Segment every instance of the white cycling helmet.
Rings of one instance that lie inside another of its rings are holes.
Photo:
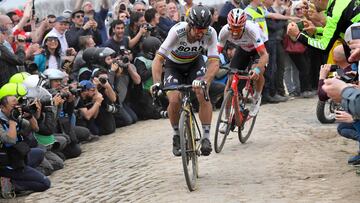
[[[23,85],[27,88],[33,88],[37,86],[39,82],[40,78],[39,80],[39,75],[31,75],[29,76],[23,81]],[[40,85],[41,86],[45,83],[44,79]]]
[[[65,78],[66,74],[60,70],[58,69],[52,68],[54,69],[48,69],[44,71],[44,75],[46,75],[49,81],[50,80],[60,80]]]

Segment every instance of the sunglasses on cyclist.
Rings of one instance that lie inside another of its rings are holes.
[[[239,33],[243,31],[244,27],[234,26],[229,26],[229,31],[233,33]]]
[[[194,32],[197,34],[205,34],[208,30],[208,28],[193,27]]]

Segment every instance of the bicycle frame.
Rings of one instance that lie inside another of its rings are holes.
[[[244,120],[242,112],[239,105],[240,98],[238,97],[241,96],[241,97],[244,95],[239,95],[238,84],[240,80],[246,80],[246,84],[244,88],[253,96],[254,93],[252,88],[251,83],[250,76],[246,75],[246,76],[238,74],[239,73],[233,73],[233,78],[231,82],[231,86],[230,91],[232,91],[233,97],[232,97],[229,120],[229,122],[232,122],[235,114],[235,121],[237,126],[241,126]],[[230,107],[227,106],[227,110]]]
[[[197,128],[197,130],[201,138],[201,133],[199,125],[195,117],[195,116],[190,99],[190,92],[188,92],[183,96],[182,101],[182,105],[183,103],[181,110],[186,112],[188,117],[189,117],[189,123],[191,131],[192,149],[195,149],[197,153],[199,155],[198,153],[200,148],[200,145],[198,145],[196,149],[195,148],[196,144],[194,143],[198,140],[196,140],[196,135],[195,131]],[[196,128],[195,130],[193,125],[195,122]]]

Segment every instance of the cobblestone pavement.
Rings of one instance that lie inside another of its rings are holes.
[[[15,202],[170,202],[359,202],[360,177],[355,174],[355,168],[347,165],[347,158],[357,151],[358,147],[355,142],[339,137],[336,133],[335,125],[320,125],[315,116],[316,99],[296,99],[285,103],[266,105],[262,106],[255,126],[255,130],[246,144],[240,144],[236,133],[232,133],[225,144],[223,151],[219,154],[212,153],[210,157],[200,157],[199,161],[200,177],[198,181],[198,189],[194,192],[189,192],[184,179],[181,162],[181,158],[173,157],[171,151],[171,130],[168,120],[153,120],[141,122],[131,126],[119,129],[114,134],[103,137],[98,142],[83,145],[83,154],[78,158],[66,161],[65,168],[51,175],[52,187],[48,191],[41,193],[35,193],[27,197],[19,198]],[[217,116],[217,111],[213,117],[213,127]]]

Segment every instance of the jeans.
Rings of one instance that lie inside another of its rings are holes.
[[[117,113],[113,115],[115,116],[116,127],[121,127],[130,125],[138,121],[137,115],[136,114],[127,104],[123,103],[122,104]]]
[[[310,61],[306,52],[302,54],[289,54],[290,57],[298,71],[299,75],[300,85],[300,91],[302,92],[307,91],[311,91],[312,89],[310,82],[311,81],[310,76]]]
[[[360,149],[360,134],[355,128],[353,123],[339,123],[339,124],[337,128],[338,133],[342,136],[346,138],[354,140],[359,142],[359,151]]]
[[[265,82],[264,93],[262,94],[272,96],[276,94],[277,93],[281,95],[285,95],[285,89],[283,84],[286,59],[287,58],[287,54],[283,49],[281,41],[277,40],[269,40],[266,44],[267,51],[269,52],[269,62],[267,67],[265,71]]]
[[[0,176],[10,178],[12,182],[15,187],[15,191],[19,192],[20,191],[30,191],[41,192],[46,190],[50,188],[50,180],[45,176],[32,167],[38,167],[42,161],[44,157],[44,150],[37,148],[32,148],[28,154],[28,164],[22,169],[12,170],[14,169],[4,168],[0,169]]]
[[[289,94],[290,93],[300,93],[300,88],[299,73],[298,69],[293,66],[295,65],[289,65],[285,67],[284,80]]]

